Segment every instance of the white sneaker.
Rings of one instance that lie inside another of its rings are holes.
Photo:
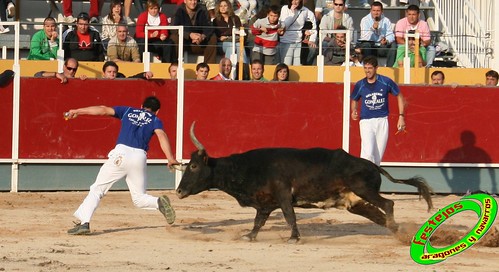
[[[130,17],[126,16],[125,18],[124,16],[124,19],[127,25],[133,25],[135,24],[135,20],[134,22]]]
[[[9,27],[4,27],[6,28],[2,27],[0,29],[0,34],[4,34],[10,32],[10,31]]]
[[[364,8],[369,8],[370,10],[371,7],[369,3],[365,3],[361,6]]]
[[[9,2],[8,6],[7,4],[7,13],[9,18],[11,18],[15,16],[15,6],[12,2]]]
[[[72,15],[66,16],[61,15],[63,14],[59,14],[58,17],[58,22],[62,22],[70,24],[75,22],[76,20]]]

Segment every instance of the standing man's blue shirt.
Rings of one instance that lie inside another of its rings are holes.
[[[388,116],[389,111],[388,102],[388,94],[391,93],[396,96],[399,94],[400,90],[396,83],[388,77],[381,75],[376,75],[376,79],[375,83],[368,83],[366,78],[363,79],[357,82],[351,95],[351,99],[357,101],[361,98],[361,104],[360,119],[364,119],[379,118]]]
[[[123,106],[113,107],[115,113],[114,117],[121,119],[121,123],[122,123],[119,135],[117,140],[117,144],[122,144],[131,147],[141,149],[145,151],[149,150],[149,143],[156,129],[163,129],[162,121],[153,113],[144,109],[140,109]]]

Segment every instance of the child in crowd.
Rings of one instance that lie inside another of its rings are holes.
[[[284,34],[284,25],[279,21],[280,11],[280,7],[274,5],[270,7],[266,17],[256,20],[251,27],[252,34],[255,35],[254,43],[254,47],[252,51],[252,60],[258,59],[265,65],[269,65],[276,64],[277,60],[275,58],[277,51],[278,40],[278,36]]]

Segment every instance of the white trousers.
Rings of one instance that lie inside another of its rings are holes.
[[[146,194],[147,181],[146,180],[146,160],[147,158],[145,150],[133,148],[119,144],[108,154],[108,159],[101,168],[93,185],[91,185],[90,190],[87,196],[73,215],[83,223],[90,222],[91,217],[98,206],[102,197],[105,195],[115,182],[126,176],[126,182],[130,192],[133,203],[137,208],[152,209],[158,209],[157,197]]]
[[[368,160],[374,163],[379,166],[386,148],[388,138],[389,126],[387,116],[382,118],[363,119],[359,121],[360,126],[361,146],[361,153],[360,157]]]

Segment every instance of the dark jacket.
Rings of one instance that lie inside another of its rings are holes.
[[[179,6],[175,14],[174,19],[173,25],[177,26],[184,25],[184,40],[190,40],[190,33],[200,33],[206,35],[207,39],[214,33],[213,28],[206,9],[198,4],[195,11],[194,20],[194,25],[191,21],[190,17],[189,17],[184,3]]]
[[[99,32],[98,32],[89,28],[89,32],[91,41],[91,45],[89,49],[80,50],[78,36],[75,30],[69,32],[65,38],[63,45],[64,53],[64,59],[73,58],[79,61],[104,61],[104,53],[103,46],[101,41]]]

